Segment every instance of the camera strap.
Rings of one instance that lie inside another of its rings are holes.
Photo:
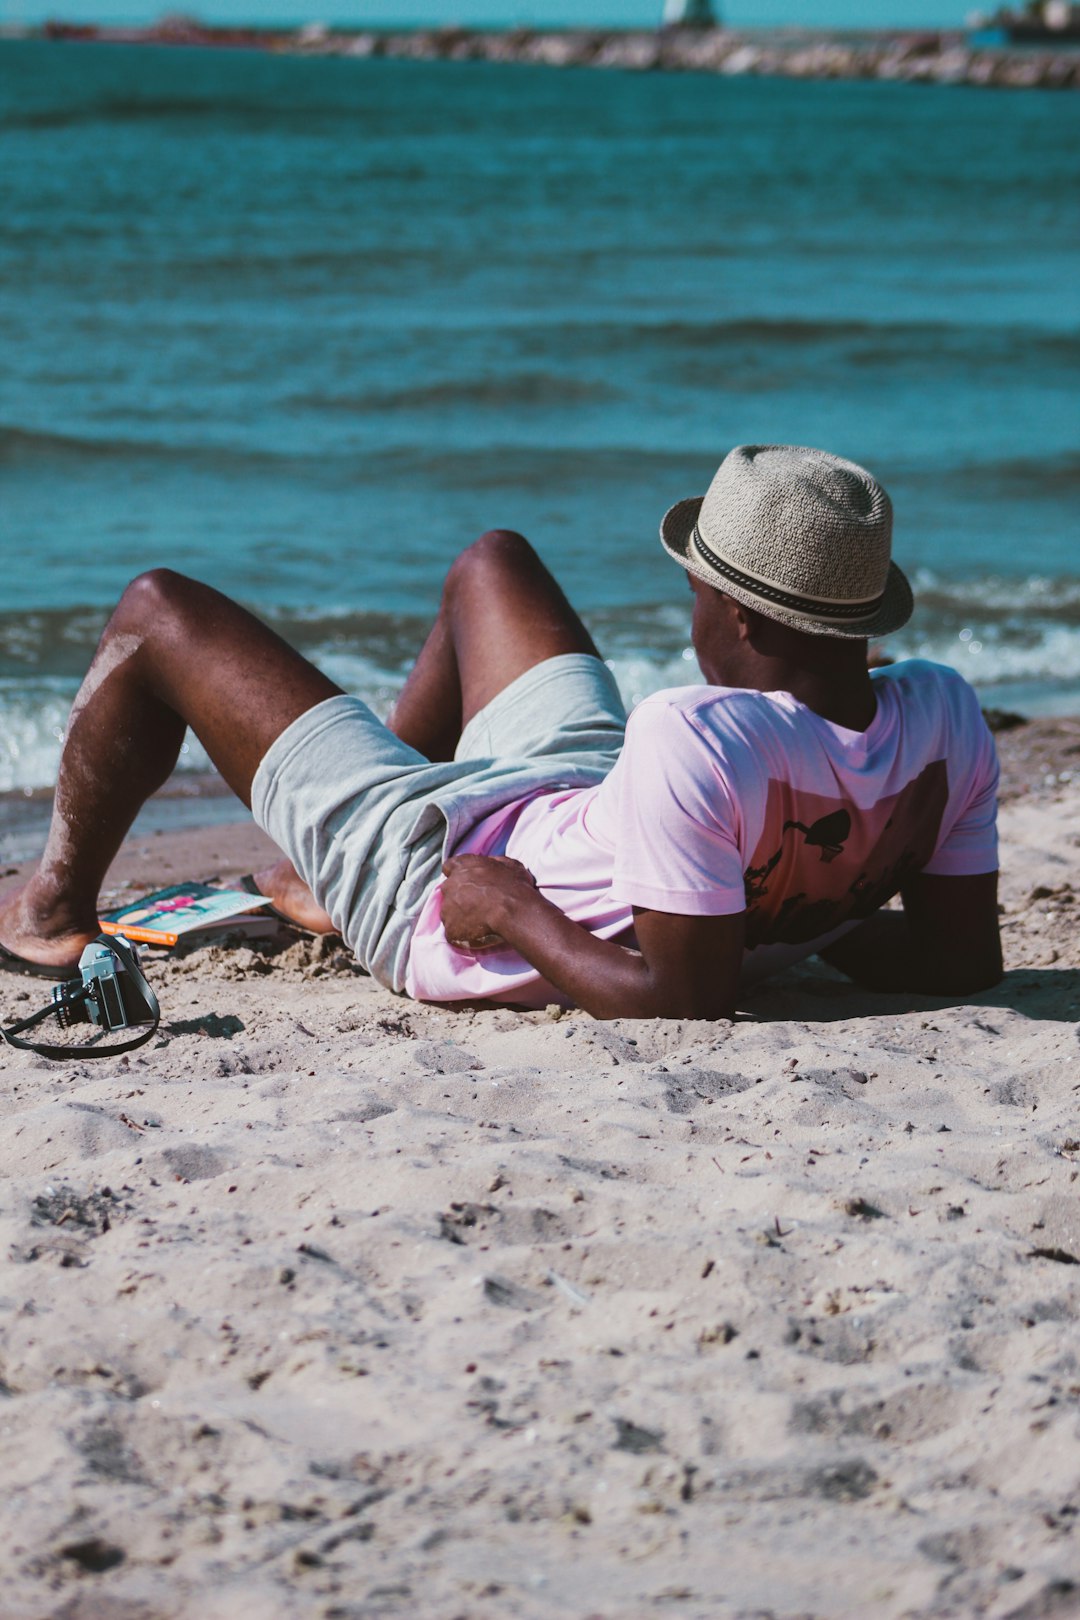
[[[24,1019],[6,1027],[0,1026],[0,1036],[6,1044],[14,1048],[31,1051],[40,1056],[53,1059],[90,1058],[107,1058],[121,1055],[134,1050],[145,1044],[156,1032],[160,1019],[160,1008],[152,991],[153,1022],[136,1036],[115,1044],[101,1045],[87,1043],[63,1045],[22,1039],[22,1035],[54,1014],[55,1008],[51,1003]]]
[[[160,1024],[160,1006],[157,997],[142,972],[132,947],[120,937],[103,940],[130,981],[132,1009],[138,1012],[139,1033],[123,1041],[103,1046],[95,1043],[61,1044],[26,1040],[21,1037],[54,1015],[64,1026],[76,1021],[91,1021],[91,1013],[82,1011],[85,1006],[95,1010],[97,993],[94,979],[74,978],[59,985],[52,1001],[34,1013],[6,1027],[0,1025],[0,1037],[9,1046],[52,1059],[115,1057],[137,1049],[152,1038]],[[108,1021],[94,1014],[93,1020],[107,1028],[126,1027],[127,1000],[126,996],[124,1023]]]

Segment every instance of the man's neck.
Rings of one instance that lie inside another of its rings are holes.
[[[857,732],[865,731],[873,721],[877,710],[877,700],[869,674],[865,667],[847,678],[827,677],[802,671],[791,671],[788,679],[770,689],[787,691],[809,709],[832,723]]]
[[[865,731],[876,715],[877,701],[867,665],[865,643],[823,642],[806,648],[804,639],[805,656],[794,658],[764,654],[744,644],[741,655],[734,660],[731,683],[757,691],[787,691],[810,710],[833,723],[854,731]]]

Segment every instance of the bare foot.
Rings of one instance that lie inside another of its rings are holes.
[[[273,866],[254,874],[260,893],[270,898],[278,911],[300,926],[315,934],[328,934],[336,932],[332,919],[315,899],[310,889],[286,857]]]
[[[97,927],[89,930],[71,926],[69,919],[63,919],[41,905],[37,891],[37,878],[32,878],[26,885],[6,892],[0,899],[0,942],[9,951],[31,962],[77,972],[79,959],[85,946],[98,937]]]

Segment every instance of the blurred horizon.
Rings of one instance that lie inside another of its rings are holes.
[[[51,19],[75,23],[148,25],[169,14],[181,13],[205,23],[259,26],[300,26],[313,22],[352,27],[416,27],[450,25],[500,28],[523,25],[554,27],[648,28],[660,24],[663,0],[589,0],[588,5],[566,0],[196,0],[169,5],[167,0],[0,0],[0,25],[36,25]],[[836,29],[961,28],[971,10],[970,0],[886,0],[872,10],[861,0],[715,0],[717,19],[731,28],[794,27]]]

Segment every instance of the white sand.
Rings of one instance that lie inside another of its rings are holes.
[[[60,1064],[4,1053],[0,1137],[0,1563],[2,1620],[357,1620],[361,1617],[685,1617],[690,1620],[1080,1615],[1080,1066],[1080,950],[1073,918],[1080,890],[1080,787],[1067,782],[1015,800],[1004,809],[1007,981],[969,1005],[865,995],[816,966],[761,992],[734,1026],[440,1011],[390,997],[341,956],[303,943],[270,960],[252,948],[203,950],[151,969],[165,1010],[161,1039],[128,1059]],[[134,845],[118,872],[135,886],[247,868],[259,836],[243,828]],[[36,1003],[38,990],[0,981],[0,1009],[8,1019]]]

